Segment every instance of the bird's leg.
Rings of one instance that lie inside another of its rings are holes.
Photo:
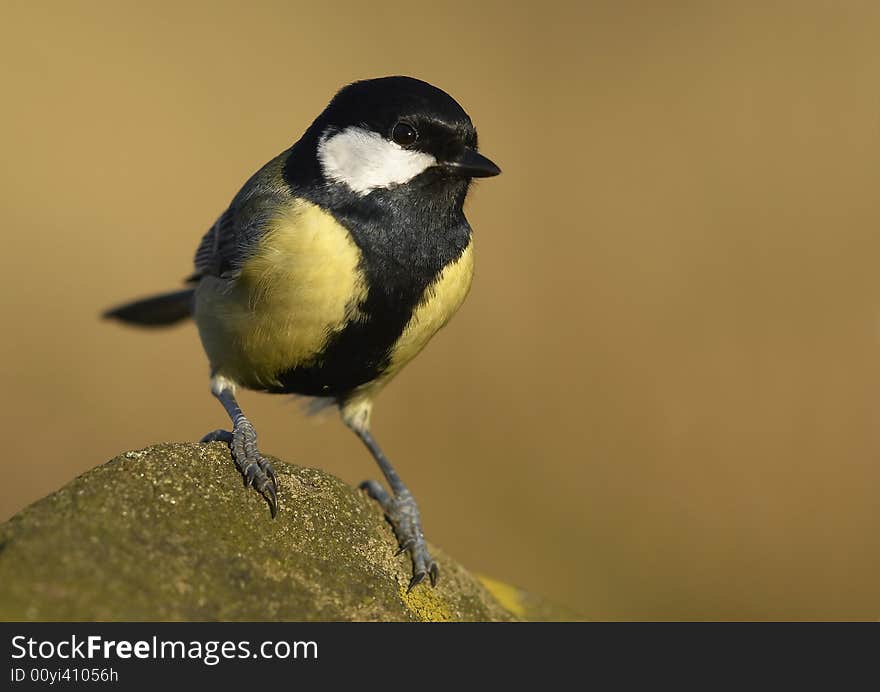
[[[392,496],[376,481],[364,481],[360,487],[379,503],[395,532],[399,545],[398,554],[409,551],[413,565],[413,575],[408,588],[408,592],[428,576],[432,586],[436,585],[439,574],[438,567],[428,552],[422,529],[419,509],[411,493],[402,481],[368,430],[354,426],[350,426],[370,451],[383,473],[392,491]]]
[[[273,519],[277,514],[278,509],[277,496],[277,479],[273,468],[269,461],[262,457],[257,447],[257,435],[253,426],[244,415],[234,396],[234,385],[224,378],[216,376],[212,378],[212,393],[223,405],[232,422],[233,428],[231,432],[224,430],[216,430],[203,437],[201,442],[222,441],[229,444],[235,463],[243,475],[246,488],[251,485],[262,494],[268,503]]]

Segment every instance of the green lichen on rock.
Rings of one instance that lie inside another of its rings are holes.
[[[511,620],[520,618],[504,608],[477,579],[435,547],[431,549],[443,575],[435,590],[423,584],[406,594],[411,567],[407,555],[395,556],[396,541],[379,508],[365,495],[324,472],[272,460],[278,476],[280,512],[273,521],[264,500],[252,490],[245,490],[225,444],[166,444],[124,454],[82,476],[0,525],[0,620],[327,620],[364,621]]]

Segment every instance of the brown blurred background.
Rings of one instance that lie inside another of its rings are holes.
[[[880,281],[876,267],[880,257],[880,7],[872,2],[711,3],[594,2],[490,3],[268,3],[6,3],[0,28],[2,272],[2,448],[1,519],[122,451],[161,441],[194,440],[227,421],[209,392],[206,364],[193,326],[146,334],[99,321],[99,310],[124,299],[176,287],[189,270],[198,239],[253,170],[294,141],[340,85],[359,78],[404,72],[440,85],[462,102],[480,129],[482,149],[505,169],[502,177],[480,183],[468,204],[478,250],[476,283],[460,315],[378,400],[376,433],[421,501],[428,537],[473,569],[522,586],[598,618],[879,618],[880,614]],[[309,420],[286,398],[244,393],[242,404],[259,429],[264,450],[296,463],[320,466],[353,483],[378,474],[372,460],[335,418]]]

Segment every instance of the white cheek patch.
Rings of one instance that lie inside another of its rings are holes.
[[[356,127],[349,127],[339,132],[322,138],[318,146],[318,155],[325,178],[345,184],[355,192],[364,195],[375,189],[405,183],[437,163],[434,157],[423,152],[405,149],[374,132]]]

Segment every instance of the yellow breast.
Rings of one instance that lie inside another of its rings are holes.
[[[429,286],[392,351],[391,364],[388,374],[392,375],[422,350],[433,335],[445,325],[462,304],[471,286],[474,265],[472,240],[457,260],[447,265],[433,283]]]
[[[373,399],[402,367],[419,353],[435,333],[445,325],[462,304],[471,286],[474,266],[473,245],[472,239],[457,261],[447,265],[435,281],[429,286],[393,349],[390,365],[379,378],[356,389],[344,401],[341,410],[341,415],[346,424],[357,430],[369,430]]]
[[[223,375],[245,386],[264,387],[276,384],[275,375],[294,366],[308,364],[323,349],[331,335],[356,316],[358,304],[366,297],[366,283],[359,266],[361,255],[347,230],[316,205],[295,198],[270,223],[256,250],[235,280],[204,277],[197,288],[195,315],[201,337],[215,373]]]

